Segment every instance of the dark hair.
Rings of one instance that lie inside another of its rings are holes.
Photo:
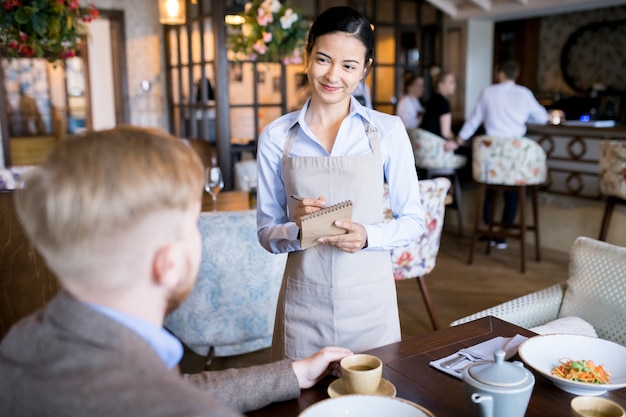
[[[421,75],[413,73],[408,73],[410,74],[405,75],[404,82],[404,93],[407,94],[408,92],[409,87],[418,79],[423,78],[421,79],[425,78]]]
[[[365,65],[373,58],[374,33],[369,21],[359,12],[347,6],[335,6],[327,9],[318,16],[314,21],[309,31],[305,50],[308,58],[318,37],[331,33],[344,32],[352,35],[360,41],[366,47]]]
[[[438,85],[443,82],[445,81],[448,76],[453,76],[452,72],[446,70],[442,70],[434,76],[433,85],[436,90],[438,86]]]
[[[518,64],[514,61],[506,61],[502,63],[499,66],[498,70],[502,72],[506,77],[506,78],[510,80],[514,80],[518,77],[520,69],[519,68]]]

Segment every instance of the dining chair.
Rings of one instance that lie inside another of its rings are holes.
[[[599,240],[605,241],[608,232],[613,210],[616,204],[621,204],[626,205],[626,143],[615,141],[605,140],[600,143],[599,154],[599,181],[600,193],[604,196],[605,202],[605,207],[599,236]]]
[[[266,348],[271,345],[277,301],[287,254],[274,255],[266,251],[258,242],[255,210],[240,211],[208,212],[201,213],[198,224],[202,239],[202,256],[197,281],[187,300],[177,309],[166,317],[165,327],[195,353],[206,358],[209,365],[213,357],[238,355]]]
[[[15,166],[8,168],[0,168],[0,190],[12,190],[17,189],[22,187],[23,178],[26,173],[37,166],[31,165],[22,165],[20,166]]]
[[[448,206],[455,209],[457,213],[457,221],[459,236],[463,236],[463,221],[461,188],[458,170],[465,166],[467,160],[465,156],[456,154],[453,152],[446,152],[444,148],[445,139],[441,137],[423,129],[418,128],[414,129],[407,129],[414,150],[415,162],[416,167],[421,175],[421,179],[431,179],[439,177],[445,177],[451,180],[453,187],[449,193],[452,197],[451,202]]]
[[[486,136],[480,136],[473,139],[472,177],[479,185],[479,190],[476,202],[476,210],[469,255],[468,264],[472,264],[475,245],[480,236],[486,237],[486,254],[490,253],[490,241],[509,237],[520,239],[520,269],[523,274],[526,268],[525,260],[526,236],[527,230],[534,231],[536,260],[540,262],[540,239],[538,215],[538,188],[545,183],[547,175],[546,153],[538,143],[528,138],[510,138]],[[518,192],[519,200],[519,222],[512,224],[505,224],[500,221],[494,221],[495,211],[495,199],[498,192]],[[486,195],[488,190],[492,192],[490,218],[485,226],[480,224]],[[533,220],[532,224],[527,221],[526,210],[526,198],[527,191],[531,192]]]
[[[607,339],[626,346],[626,311],[624,307],[626,302],[626,247],[622,247],[586,237],[577,237],[570,251],[569,278],[565,281],[539,291],[531,293],[454,321],[451,325],[457,325],[487,316],[494,316],[519,326],[532,329],[538,326],[546,326],[558,320],[562,323],[568,318],[579,318],[590,324],[600,338]],[[560,332],[573,333],[573,329],[566,325]]]
[[[396,248],[391,251],[394,280],[416,279],[422,294],[433,328],[437,330],[439,325],[426,283],[425,278],[435,267],[437,254],[438,254],[445,215],[445,202],[448,190],[450,189],[451,183],[449,179],[444,177],[419,181],[420,197],[425,213],[426,230],[419,238],[413,241],[407,246]],[[387,187],[385,187],[383,205],[386,219],[391,219],[392,215]]]

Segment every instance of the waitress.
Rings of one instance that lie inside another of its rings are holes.
[[[398,341],[401,337],[396,294],[389,250],[416,239],[424,232],[424,212],[420,202],[418,184],[411,145],[404,126],[398,117],[365,108],[351,95],[372,66],[373,32],[369,22],[358,11],[340,5],[326,10],[314,22],[309,32],[306,49],[306,71],[312,95],[302,109],[283,116],[268,125],[260,135],[258,147],[258,192],[257,221],[259,241],[271,253],[289,253],[278,302],[272,350],[273,358],[304,358],[327,345],[343,346],[357,352]],[[349,199],[354,203],[352,220],[340,221],[335,224],[346,230],[345,234],[321,238],[318,245],[302,251],[299,240],[300,220],[303,215],[317,211],[326,206]],[[385,222],[382,215],[384,181],[388,182],[393,221]],[[290,195],[304,196],[300,202]]]

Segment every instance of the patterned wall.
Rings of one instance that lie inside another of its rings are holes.
[[[540,91],[574,94],[574,90],[566,84],[561,71],[560,60],[563,47],[572,33],[581,27],[592,23],[626,19],[626,5],[608,8],[544,17],[541,22],[539,51],[538,86]],[[609,79],[614,80],[621,80],[622,84],[626,81],[623,70],[626,65],[626,36],[618,31],[605,31],[594,36],[586,35],[581,38],[577,45],[576,50],[570,57],[573,67],[570,72],[582,80],[598,79],[598,81]],[[583,81],[588,84],[592,81]]]

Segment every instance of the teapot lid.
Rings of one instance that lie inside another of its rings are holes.
[[[523,367],[504,361],[505,353],[503,350],[498,350],[495,354],[495,363],[478,363],[469,367],[468,374],[474,379],[484,384],[489,385],[503,387],[510,387],[524,384],[529,378],[529,372]]]

